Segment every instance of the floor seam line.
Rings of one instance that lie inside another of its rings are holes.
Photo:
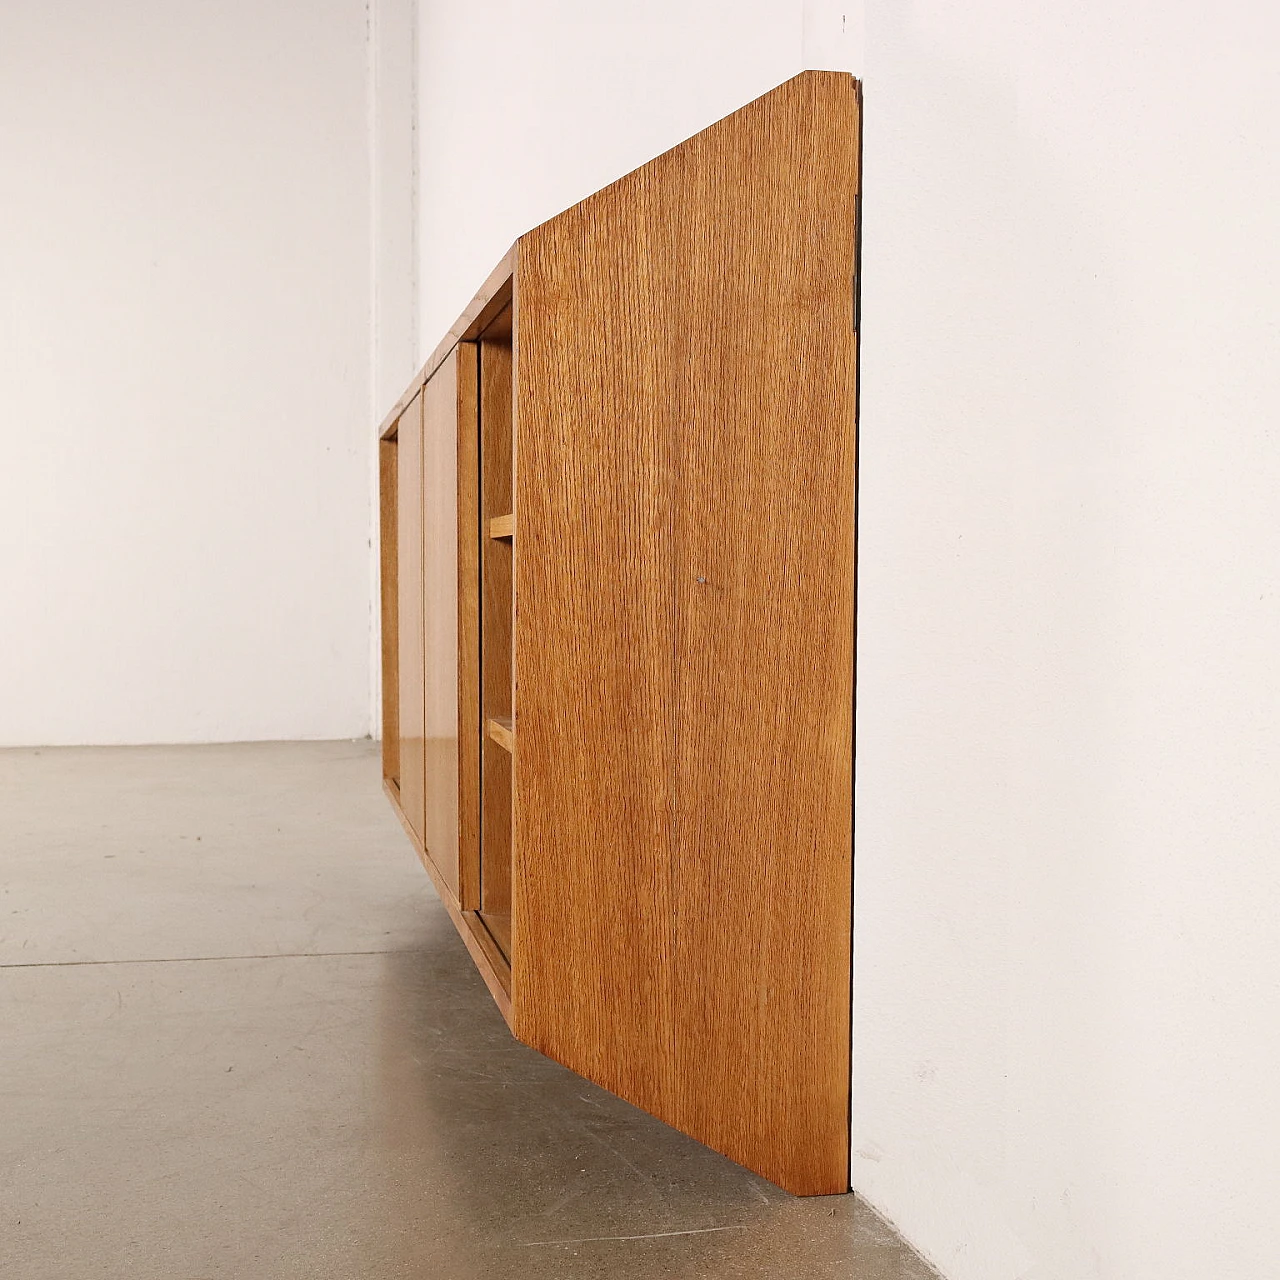
[[[319,952],[301,952],[198,956],[194,957],[161,957],[101,960],[80,960],[6,963],[0,961],[0,970],[18,969],[74,967],[99,967],[117,965],[173,964],[304,958],[324,958],[408,954],[412,954],[425,948],[390,948],[384,949]]]

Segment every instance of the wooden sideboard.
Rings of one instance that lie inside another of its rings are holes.
[[[844,73],[805,72],[518,239],[387,417],[380,435],[384,772],[387,792],[514,1036],[796,1194],[836,1193],[848,1189],[855,590],[856,326],[860,131],[860,86]]]

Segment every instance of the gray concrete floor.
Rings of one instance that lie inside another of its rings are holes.
[[[934,1274],[855,1196],[798,1201],[512,1040],[380,791],[375,747],[364,742],[161,748],[8,750],[0,753],[0,1275],[7,1280],[274,1280],[285,1277],[429,1277],[433,1280],[551,1280],[754,1277],[926,1280]]]

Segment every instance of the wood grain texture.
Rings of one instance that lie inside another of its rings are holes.
[[[397,496],[397,445],[394,439],[379,440],[380,577],[380,618],[382,741],[382,776],[398,786],[399,773],[398,670]]]
[[[473,912],[480,906],[480,788],[481,784],[480,635],[480,555],[478,384],[478,353],[474,342],[460,342],[457,348],[457,400],[458,550],[457,575],[458,615],[458,804],[459,810],[458,897],[462,909]]]
[[[677,726],[674,677],[673,516],[677,497],[671,406],[657,388],[673,389],[679,369],[680,324],[661,273],[678,243],[666,163],[658,160],[521,239],[517,285],[516,513],[520,531],[517,553],[515,669],[521,738],[515,769],[513,1026],[519,1038],[637,1105],[674,1123],[671,1101],[678,1094],[672,881],[673,745]]]
[[[488,526],[488,537],[496,539],[513,537],[515,532],[515,519],[513,514],[490,518]]]
[[[512,510],[512,309],[508,304],[479,336],[481,527]],[[481,841],[481,916],[505,954],[511,957],[511,849],[512,773],[510,754],[486,735],[482,748]],[[483,718],[511,718],[513,711],[512,667],[513,583],[513,547],[509,541],[482,540],[481,700]]]
[[[422,398],[420,393],[412,399],[400,417],[396,431],[397,449],[398,720],[399,736],[399,803],[408,823],[421,840],[425,830],[425,673],[423,620],[422,439]]]
[[[771,108],[747,107],[737,128],[706,132],[686,145],[687,236],[672,267],[681,281],[681,305],[697,316],[726,315],[722,326],[688,324],[683,345],[682,420],[674,459],[682,489],[676,509],[676,704],[674,875],[676,910],[677,1041],[682,1077],[699,1082],[680,1096],[678,1126],[743,1163],[767,1157],[773,1180],[806,1192],[841,1191],[848,1187],[853,736],[855,369],[853,296],[859,125],[855,87],[846,76],[794,81]],[[736,515],[732,538],[716,526],[726,510]],[[750,208],[741,208],[744,177],[751,188]]]
[[[521,739],[515,762],[514,1030],[531,1044],[792,1191],[813,1194],[847,1190],[850,1020],[855,394],[854,280],[859,121],[857,82],[836,73],[805,73],[522,238],[516,284],[517,322],[515,668]]]
[[[423,488],[422,511],[423,549],[423,629],[425,717],[424,843],[428,854],[456,897],[459,893],[459,806],[460,802],[459,743],[460,672],[459,665],[459,367],[456,347],[442,362],[423,388]]]

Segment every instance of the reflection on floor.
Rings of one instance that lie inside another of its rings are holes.
[[[928,1280],[933,1274],[855,1197],[797,1201],[511,1040],[379,790],[375,748],[365,742],[181,747],[0,751],[0,1275],[18,1280],[274,1280],[285,1277],[429,1277],[433,1280],[750,1277]]]

